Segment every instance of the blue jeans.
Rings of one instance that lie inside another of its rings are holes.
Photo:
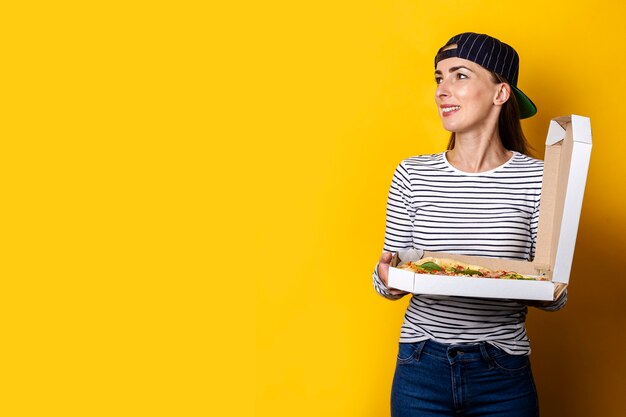
[[[481,416],[498,417],[535,417],[539,416],[537,395],[528,355],[511,355],[487,343],[471,344],[443,344],[428,340],[420,342],[400,344],[391,397],[391,417],[432,417],[436,416],[473,417]]]

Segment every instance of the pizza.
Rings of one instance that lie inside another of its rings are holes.
[[[545,277],[525,276],[512,271],[496,270],[491,270],[480,266],[468,264],[448,258],[438,258],[428,257],[417,261],[411,261],[404,263],[396,268],[412,271],[421,274],[474,277],[505,279],[530,280],[547,280]]]

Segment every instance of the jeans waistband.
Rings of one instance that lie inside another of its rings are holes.
[[[463,357],[468,360],[484,359],[488,361],[494,357],[505,353],[504,351],[486,342],[445,344],[429,339],[422,342],[417,342],[417,349],[423,353],[442,358],[450,359]]]

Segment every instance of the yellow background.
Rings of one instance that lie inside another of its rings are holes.
[[[591,117],[594,143],[567,308],[555,314],[531,311],[528,324],[543,416],[621,416],[626,360],[621,353],[626,333],[625,273],[606,269],[606,260],[624,258],[626,239],[622,117],[624,8],[621,2],[535,1],[508,4],[497,1],[239,2],[209,6],[207,2],[20,2],[18,6],[2,6],[2,103],[1,144],[3,261],[1,299],[0,415],[13,416],[294,416],[385,417],[400,325],[407,299],[392,304],[374,293],[370,276],[382,246],[386,196],[393,169],[403,157],[444,149],[448,135],[441,128],[434,105],[433,56],[450,36],[463,31],[487,32],[513,45],[521,55],[520,87],[539,107],[539,115],[522,123],[540,158],[550,118],[575,113]]]

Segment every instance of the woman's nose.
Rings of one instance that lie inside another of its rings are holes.
[[[449,96],[449,90],[445,81],[442,80],[437,86],[436,90],[436,94],[435,94],[437,98],[441,98]]]

